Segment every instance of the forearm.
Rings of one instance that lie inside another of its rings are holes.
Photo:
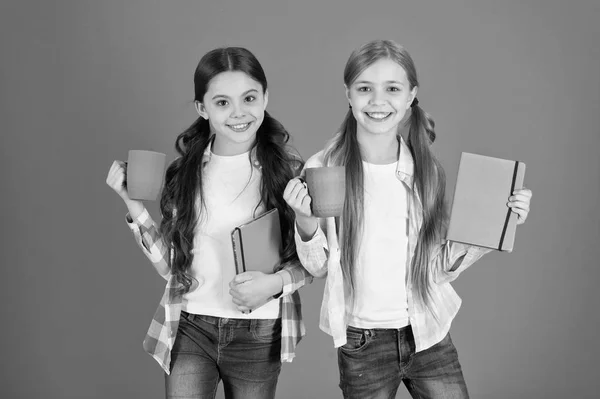
[[[483,256],[493,250],[485,248],[448,241],[441,245],[439,250],[433,259],[434,279],[435,283],[446,283],[455,280],[459,275]]]

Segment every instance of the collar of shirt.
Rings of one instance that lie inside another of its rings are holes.
[[[210,139],[209,143],[205,150],[203,154],[202,162],[203,166],[210,161],[212,154],[212,146],[214,141],[215,135],[213,135]],[[257,157],[257,147],[255,144],[250,151],[250,158],[252,163],[254,167],[260,169],[261,165]]]
[[[413,185],[414,165],[413,158],[409,148],[402,137],[403,136],[399,136],[399,152],[398,163],[396,172],[400,180],[404,182],[408,187],[412,189]]]

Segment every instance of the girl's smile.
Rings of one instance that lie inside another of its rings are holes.
[[[394,113],[390,112],[366,112],[364,113],[368,116],[367,117],[374,121],[379,122],[385,121]]]
[[[246,123],[236,124],[234,125],[230,124],[226,124],[227,128],[228,127],[235,132],[241,133],[242,132],[246,131],[250,126],[252,122],[248,122]]]

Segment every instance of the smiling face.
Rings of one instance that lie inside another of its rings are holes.
[[[398,127],[410,106],[417,92],[417,87],[411,88],[405,70],[397,63],[389,59],[384,58],[376,61],[359,74],[352,84],[346,87],[346,92],[349,102],[352,107],[352,112],[357,122],[357,134],[396,134]]]
[[[236,155],[249,151],[255,141],[257,131],[264,119],[264,114],[268,101],[268,92],[264,92],[262,85],[244,72],[236,71],[229,71],[220,73],[211,79],[202,102],[197,102],[196,107],[200,116],[209,121],[212,134],[216,134],[212,150],[216,155]]]

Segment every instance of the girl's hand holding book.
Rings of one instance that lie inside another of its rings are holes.
[[[249,271],[236,275],[230,283],[230,293],[233,302],[241,312],[245,313],[258,308],[265,304],[275,296],[281,292],[283,288],[283,279],[277,274],[268,274],[258,271]]]
[[[517,213],[518,217],[517,224],[523,224],[527,218],[530,208],[530,204],[532,195],[532,191],[526,188],[518,189],[513,191],[513,195],[509,197],[509,202],[508,200],[507,206],[511,208],[513,212]]]

